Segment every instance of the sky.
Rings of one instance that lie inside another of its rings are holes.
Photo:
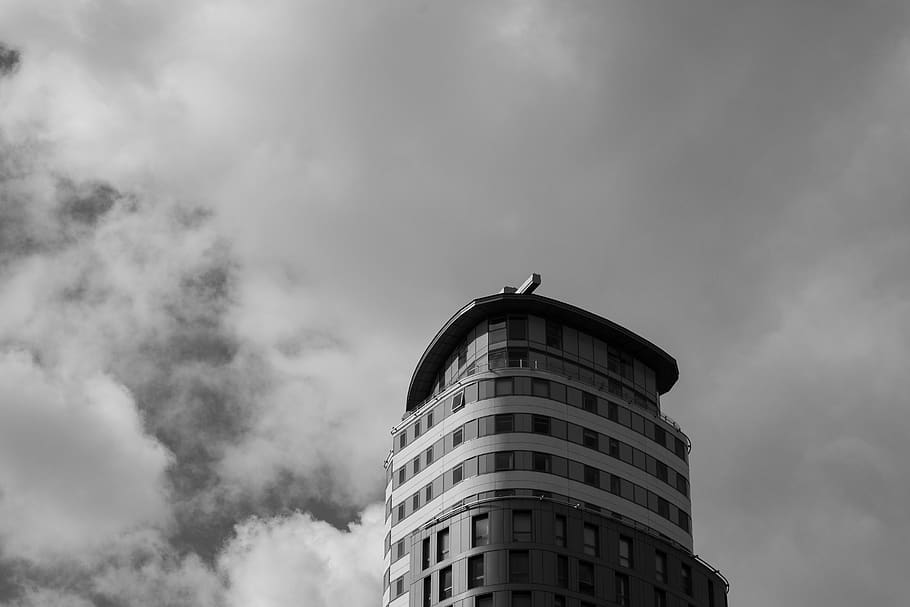
[[[910,549],[910,413],[910,7],[905,0],[466,2],[0,0],[0,605],[15,607],[378,605],[382,588],[383,463],[415,363],[434,334],[464,303],[541,272],[540,294],[575,304],[626,326],[666,349],[679,363],[680,379],[661,406],[692,438],[691,475],[695,551],[730,578],[735,607],[904,605]]]

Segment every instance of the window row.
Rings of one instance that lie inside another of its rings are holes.
[[[393,527],[435,498],[467,478],[489,473],[519,470],[550,474],[576,481],[607,492],[644,507],[673,523],[688,533],[690,526],[689,516],[687,512],[645,487],[622,477],[575,460],[547,453],[527,451],[497,451],[469,458],[445,472],[393,508]]]
[[[518,395],[544,398],[573,406],[631,429],[672,452],[683,461],[687,460],[688,443],[663,427],[662,422],[653,421],[625,406],[559,382],[525,376],[517,376],[483,380],[469,384],[442,400],[396,433],[394,443],[394,452],[399,452],[439,420],[458,411],[466,405],[482,400],[497,397]]]

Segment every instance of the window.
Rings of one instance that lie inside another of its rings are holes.
[[[449,529],[447,528],[437,532],[437,563],[447,559],[449,555]]]
[[[484,514],[473,517],[472,522],[472,546],[476,547],[490,544],[489,527],[489,518],[487,514]]]
[[[429,537],[422,539],[422,548],[421,552],[422,560],[422,569],[427,569],[430,565],[430,538]]]
[[[398,474],[398,483],[401,484],[405,482],[406,478],[406,468],[407,467],[403,466],[399,469]]]
[[[547,320],[546,327],[546,346],[562,350],[562,326],[556,323]]]
[[[692,581],[692,576],[691,567],[686,564],[681,564],[681,576],[683,589],[686,594],[691,595],[693,594]]]
[[[427,449],[425,453],[426,461],[426,465],[429,466],[434,460],[434,450],[432,446]]]
[[[556,594],[553,598],[553,607],[566,607],[566,601],[565,596]]]
[[[477,595],[474,600],[474,607],[493,607],[493,598],[492,594]]]
[[[507,337],[506,320],[505,318],[493,318],[495,319],[490,319],[488,327],[489,341],[490,344],[498,343],[506,341]]]
[[[404,591],[404,577],[402,576],[395,580],[395,597],[400,596]]]
[[[688,483],[686,478],[677,472],[676,477],[676,484],[677,490],[685,496],[689,495],[688,494]]]
[[[595,487],[599,486],[599,470],[593,467],[585,465],[584,468],[584,483]]]
[[[463,392],[458,392],[453,396],[452,407],[452,412],[460,410],[464,405],[464,396]]]
[[[626,574],[616,573],[615,578],[616,603],[622,606],[626,606],[630,605],[630,585],[629,578]]]
[[[428,484],[425,488],[425,501],[426,503],[430,502],[433,498],[433,488],[432,484]]]
[[[635,565],[634,564],[632,549],[632,539],[626,536],[620,536],[619,543],[619,564],[624,567],[631,568]]]
[[[513,591],[511,594],[511,607],[531,607],[532,604],[531,599],[531,593],[526,591]]]
[[[494,456],[494,470],[498,471],[507,470],[512,470],[514,467],[514,453],[510,451],[505,452],[497,452]]]
[[[440,570],[439,585],[439,600],[441,601],[452,597],[452,569],[450,565]]]
[[[534,415],[532,418],[532,429],[534,433],[549,435],[551,426],[549,416]]]
[[[405,504],[403,503],[398,505],[398,519],[399,521],[405,518],[406,515]]]
[[[566,517],[559,515],[555,515],[554,534],[554,541],[557,546],[566,546]]]
[[[664,482],[668,482],[668,470],[667,466],[664,462],[658,461],[656,463],[656,475],[660,480]]]
[[[396,543],[396,559],[402,558],[405,554],[405,542],[403,538]]]
[[[532,456],[532,467],[534,471],[543,472],[550,472],[551,468],[551,457],[549,454],[534,452]]]
[[[461,464],[452,469],[452,479],[453,485],[458,483],[463,480],[463,465]]]
[[[667,607],[667,598],[666,591],[659,588],[654,588],[654,607]]]
[[[549,398],[550,392],[550,386],[549,381],[536,378],[532,380],[532,395],[542,397]]]
[[[527,324],[528,322],[526,317],[510,317],[508,320],[508,339],[525,340],[528,338]]]
[[[666,435],[665,431],[662,427],[655,425],[655,436],[654,441],[661,445],[666,445]]]
[[[593,430],[585,428],[583,431],[583,445],[590,448],[595,449],[599,449],[599,436],[597,432]]]
[[[494,433],[508,433],[513,432],[514,426],[514,416],[511,414],[503,414],[494,416]]]
[[[454,430],[452,435],[452,439],[453,447],[454,448],[460,445],[463,441],[463,428],[459,428]]]
[[[667,568],[667,555],[660,551],[655,551],[655,577],[658,582],[667,583],[667,578],[666,574]]]
[[[708,607],[715,607],[715,590],[714,583],[710,578],[707,582],[708,586]]]
[[[433,412],[432,411],[427,414],[426,419],[426,425],[427,429],[429,429],[433,426],[434,420]]]
[[[420,505],[420,499],[419,492],[412,495],[412,509],[415,510],[419,509]]]
[[[458,369],[464,367],[467,361],[467,343],[463,343],[458,350]]]
[[[616,495],[621,495],[621,478],[615,475],[610,475],[610,492]]]
[[[568,557],[561,555],[557,555],[557,585],[564,588],[568,588]]]
[[[420,469],[420,460],[419,456],[413,459],[412,464],[413,474],[415,474],[419,473]]]
[[[402,432],[399,436],[399,447],[400,449],[405,447],[407,443],[406,432],[402,431]]]
[[[524,542],[528,542],[532,540],[532,516],[530,511],[522,510],[517,510],[512,512],[512,537],[513,541]]]
[[[583,561],[579,561],[579,591],[585,594],[593,595],[595,592],[594,566],[591,562]]]
[[[597,400],[595,396],[589,393],[583,392],[582,397],[582,407],[585,411],[597,414]]]
[[[608,417],[611,421],[618,422],[618,405],[612,402],[608,402]]]
[[[431,576],[428,576],[423,579],[423,607],[430,607],[432,600],[432,583]]]
[[[675,438],[675,448],[674,450],[676,455],[682,460],[686,460],[686,445],[680,438]]]
[[[421,431],[421,425],[419,419],[414,425],[414,433],[415,439],[420,435]]]
[[[529,555],[528,551],[509,551],[509,581],[515,583],[530,582],[530,574]]]
[[[609,438],[609,455],[614,458],[620,458],[620,452],[619,441],[614,438]]]
[[[584,553],[591,556],[599,557],[599,529],[596,525],[584,523],[583,533]]]
[[[480,554],[470,557],[468,560],[468,588],[475,588],[484,585],[484,554]]]
[[[658,497],[658,514],[663,517],[669,519],[669,503],[665,498]]]

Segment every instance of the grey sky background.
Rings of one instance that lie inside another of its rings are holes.
[[[681,379],[661,404],[692,438],[693,523],[697,552],[732,580],[732,605],[905,605],[910,545],[910,414],[910,34],[910,5],[903,1],[633,2],[81,2],[0,0],[0,41],[21,55],[0,54],[0,600],[11,607],[114,605],[377,605],[381,595],[382,465],[414,365],[437,329],[464,303],[541,272],[541,293],[600,313],[662,346],[679,360]]]

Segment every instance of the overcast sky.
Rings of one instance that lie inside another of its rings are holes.
[[[468,301],[541,272],[540,293],[594,311],[643,335],[677,357],[682,375],[661,406],[690,435],[695,551],[726,573],[735,607],[905,605],[910,546],[910,378],[910,6],[905,0],[488,2],[102,1],[0,0],[0,229],[0,604],[14,607],[173,605],[246,607],[378,605],[381,596],[383,463],[415,363],[442,323]]]

